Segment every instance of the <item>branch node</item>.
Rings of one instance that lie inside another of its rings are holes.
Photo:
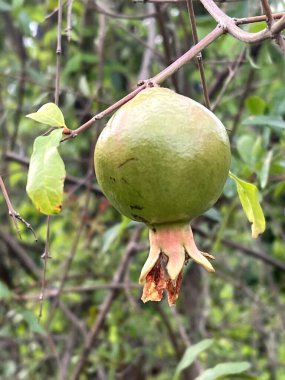
[[[225,33],[227,30],[227,26],[225,22],[224,21],[220,21],[218,24],[219,29],[220,27]]]
[[[52,259],[52,255],[51,257],[48,252],[45,251],[41,256],[42,259]]]
[[[202,54],[200,51],[196,56],[197,60],[201,61],[202,59]]]
[[[137,86],[139,87],[145,85],[146,88],[159,87],[160,87],[159,84],[158,84],[152,79],[148,79],[146,80],[142,80],[138,81]]]

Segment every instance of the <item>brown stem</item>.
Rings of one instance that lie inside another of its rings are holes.
[[[268,29],[271,29],[271,27],[274,21],[272,14],[272,12],[270,6],[268,2],[268,0],[261,0],[261,4],[262,4],[263,11],[266,15],[267,19],[266,19],[268,27]]]
[[[83,349],[78,360],[74,370],[71,375],[70,380],[78,380],[88,358],[94,344],[94,342],[105,321],[107,314],[110,309],[114,299],[117,293],[117,289],[111,289],[106,296],[100,308],[100,311],[88,335],[85,340]],[[136,230],[134,234],[127,247],[126,251],[118,268],[113,278],[112,284],[116,285],[120,283],[123,278],[126,269],[130,260],[130,259],[136,248],[136,244],[135,243],[138,238],[139,230]]]
[[[233,19],[227,15],[217,6],[213,0],[201,0],[201,2],[205,8],[212,16],[224,30],[231,34],[234,37],[243,42],[250,43],[256,43],[272,37],[272,36],[280,31],[279,28],[283,29],[285,26],[285,18],[282,17],[276,24],[272,26],[271,30],[265,29],[257,33],[253,33],[247,32],[241,29],[237,25],[237,21]]]
[[[20,238],[21,240],[21,236],[18,223],[18,220],[23,223],[26,227],[28,229],[33,233],[35,240],[37,240],[36,235],[31,225],[24,219],[21,216],[14,208],[10,199],[2,177],[0,175],[0,188],[3,194],[3,196],[7,205],[9,213],[9,215],[12,219],[15,227]]]
[[[61,41],[62,18],[62,0],[58,0],[58,17],[57,34],[57,38],[56,59],[56,68],[55,89],[55,104],[59,105],[58,104],[59,100],[60,84],[60,72],[61,54],[62,50]]]
[[[236,23],[237,25],[241,25],[246,24],[260,22],[268,20],[266,15],[260,15],[258,16],[254,16],[242,18],[239,18]],[[282,13],[273,13],[272,16],[274,20],[276,20],[281,18],[284,16],[284,12],[280,12]]]
[[[211,109],[211,108],[208,91],[207,89],[207,85],[205,77],[204,66],[203,62],[202,53],[201,52],[197,55],[196,60],[199,70],[202,86],[205,106],[209,109]],[[193,40],[196,45],[198,42],[198,35],[196,25],[194,9],[193,4],[193,0],[186,0],[187,2],[188,13],[189,15],[192,30]]]
[[[141,91],[146,88],[149,82],[153,82],[159,84],[175,73],[177,71],[185,64],[200,53],[203,49],[209,45],[224,33],[228,32],[229,33],[236,38],[244,42],[251,43],[255,43],[270,38],[278,33],[285,28],[285,14],[274,24],[270,31],[266,29],[257,33],[249,33],[242,30],[237,25],[246,23],[246,19],[250,22],[262,21],[259,15],[259,19],[255,18],[241,19],[241,21],[232,19],[219,9],[215,3],[211,0],[201,0],[202,3],[212,16],[218,21],[218,25],[212,31],[178,59],[155,76],[144,83],[136,89],[106,109],[93,117],[88,121],[73,131],[62,140],[64,141],[74,137],[86,130],[97,121],[101,119],[132,99]],[[277,18],[281,17],[279,13],[276,17]],[[261,16],[265,19],[266,19],[266,16]]]
[[[169,41],[168,35],[167,34],[167,30],[165,26],[165,15],[162,13],[160,5],[155,5],[156,13],[156,19],[162,36],[164,51],[166,59],[166,63],[169,65],[173,62],[171,48]],[[171,78],[175,91],[179,92],[178,85],[178,80],[177,75],[173,75]]]

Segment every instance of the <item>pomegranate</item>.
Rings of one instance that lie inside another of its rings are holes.
[[[168,298],[169,304],[175,304],[182,280],[183,265],[191,259],[202,265],[209,273],[214,271],[209,259],[213,256],[197,250],[190,225],[191,220],[209,209],[217,200],[221,193],[229,171],[230,159],[230,146],[226,130],[220,120],[210,111],[195,101],[165,88],[153,87],[141,91],[138,95],[119,109],[112,117],[99,137],[95,150],[95,170],[98,182],[104,194],[118,211],[131,219],[145,223],[149,228],[150,252],[147,260],[141,271],[140,282],[144,284],[142,301],[161,301],[165,288]]]

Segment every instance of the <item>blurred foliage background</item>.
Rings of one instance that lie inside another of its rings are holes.
[[[198,247],[216,256],[216,274],[208,274],[191,262],[185,269],[180,297],[175,308],[169,308],[167,302],[142,304],[138,277],[148,252],[148,236],[146,227],[121,217],[106,201],[96,183],[93,168],[93,151],[96,140],[108,118],[103,119],[77,138],[61,144],[60,152],[65,162],[68,175],[65,186],[65,198],[62,214],[52,218],[50,245],[52,258],[47,263],[42,317],[38,322],[43,271],[42,254],[44,250],[47,218],[37,212],[25,192],[29,159],[35,137],[45,132],[47,128],[26,118],[26,114],[34,112],[44,103],[54,101],[58,5],[56,0],[0,0],[0,139],[1,157],[0,172],[14,207],[33,227],[39,240],[35,242],[32,233],[21,224],[21,241],[10,220],[4,198],[0,195],[0,254],[0,379],[74,379],[74,370],[82,358],[85,364],[80,371],[80,379],[128,379],[171,380],[185,350],[204,339],[213,339],[212,344],[180,375],[181,379],[194,379],[206,369],[225,362],[248,362],[251,366],[244,374],[224,377],[266,380],[285,379],[285,140],[285,60],[276,44],[272,40],[249,46],[227,35],[221,37],[203,51],[206,79],[212,108],[228,129],[232,146],[232,171],[240,177],[258,186],[267,223],[266,232],[256,240],[251,239],[250,226],[239,204],[234,183],[229,180],[219,201],[213,208],[192,223]],[[136,87],[137,81],[154,75],[190,48],[193,43],[186,3],[137,3],[125,0],[85,1],[63,1],[62,47],[60,79],[60,105],[68,127],[74,129]],[[202,103],[203,95],[199,73],[194,59],[163,84]],[[260,1],[228,0],[219,5],[231,16],[238,18],[261,14]],[[200,40],[217,25],[198,1],[193,1]],[[285,12],[285,1],[271,0],[272,12]],[[267,25],[259,22],[243,26],[247,31],[259,31]]]

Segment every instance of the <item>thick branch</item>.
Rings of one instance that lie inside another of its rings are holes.
[[[272,37],[281,30],[285,27],[285,15],[277,22],[272,26],[271,30],[265,29],[257,33],[253,33],[247,32],[241,29],[237,25],[237,21],[233,19],[227,15],[217,6],[213,0],[200,0],[205,8],[212,16],[218,23],[222,28],[233,36],[241,41],[248,43],[256,43]]]
[[[99,113],[82,125],[68,134],[63,140],[64,141],[74,137],[83,132],[93,125],[96,121],[101,119],[132,99],[140,92],[147,87],[148,84],[152,82],[159,84],[166,80],[170,76],[174,74],[178,70],[224,33],[228,32],[238,39],[248,43],[255,43],[273,37],[285,28],[285,13],[273,14],[273,18],[281,19],[275,23],[271,29],[271,31],[267,29],[257,33],[249,33],[242,30],[236,25],[266,20],[267,15],[245,18],[236,20],[232,19],[219,9],[215,3],[211,0],[200,0],[206,8],[220,24],[205,37],[174,62],[152,78],[142,83],[139,87],[103,111]]]
[[[274,21],[272,14],[272,12],[270,6],[268,2],[268,0],[261,0],[263,11],[266,14],[267,18],[267,24],[269,29],[270,29]]]

